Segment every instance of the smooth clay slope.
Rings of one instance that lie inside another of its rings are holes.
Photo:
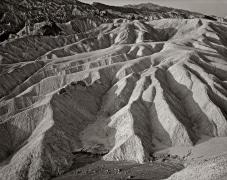
[[[151,159],[154,152],[159,146],[165,147],[192,146],[203,136],[216,137],[227,137],[227,24],[213,21],[197,19],[186,20],[180,19],[164,19],[147,22],[118,19],[111,23],[102,25],[91,31],[65,36],[29,36],[1,43],[0,50],[0,175],[4,180],[13,179],[22,180],[26,179],[33,180],[44,180],[61,175],[70,169],[73,161],[73,152],[90,152],[94,154],[102,154],[104,160],[110,161],[133,160],[141,163]],[[172,179],[183,179],[188,177],[182,176],[179,171]],[[189,176],[197,166],[189,167],[189,172],[183,173]],[[213,176],[206,176],[205,180],[214,179]],[[201,173],[207,172],[205,165]],[[227,172],[219,170],[214,172]],[[219,177],[225,177],[222,173]],[[199,176],[195,176],[197,180]]]

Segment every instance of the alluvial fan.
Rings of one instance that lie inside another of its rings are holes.
[[[113,22],[103,24],[94,28],[85,28],[85,23],[81,28],[84,32],[69,35],[49,36],[27,36],[9,41],[1,42],[0,47],[0,159],[4,164],[0,169],[0,176],[6,179],[39,179],[43,180],[62,175],[71,167],[73,160],[73,152],[81,151],[96,154],[103,154],[103,159],[109,161],[133,160],[142,163],[150,159],[155,149],[161,144],[167,147],[184,146],[192,146],[204,135],[212,137],[227,137],[227,24],[203,19],[164,19],[145,22],[137,20],[132,21],[117,19]]]

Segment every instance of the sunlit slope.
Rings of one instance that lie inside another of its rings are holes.
[[[147,22],[118,19],[113,23],[103,24],[97,28],[82,33],[65,36],[29,36],[0,44],[0,158],[2,162],[0,176],[6,179],[48,179],[63,174],[72,166],[73,152],[80,151],[103,154],[103,160],[134,160],[141,163],[150,159],[157,145],[161,145],[166,147],[177,146],[193,146],[202,135],[213,137],[222,137],[227,135],[227,24],[213,21],[194,19],[190,20],[168,19]]]

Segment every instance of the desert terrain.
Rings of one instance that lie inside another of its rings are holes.
[[[28,180],[119,179],[145,179],[156,180],[160,179],[177,180],[227,180],[227,174],[227,19],[158,6],[150,4],[150,8],[155,8],[156,12],[149,15],[149,9],[144,9],[140,6],[114,7],[96,3],[92,5],[70,0],[63,2],[59,0],[53,0],[47,5],[40,1],[35,2],[31,0],[21,1],[18,7],[5,0],[3,4],[15,14],[3,12],[1,19],[0,66],[0,180]],[[60,16],[52,17],[51,10],[55,13],[54,8],[59,9]],[[27,14],[23,15],[24,11],[40,14],[40,18]],[[58,18],[70,9],[72,13],[65,14],[64,19]],[[39,10],[46,6],[45,13]],[[42,13],[49,18],[41,17]]]

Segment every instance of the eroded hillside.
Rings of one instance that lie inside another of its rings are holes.
[[[209,15],[204,15],[199,13],[186,11],[186,10],[165,7],[149,3],[147,4],[131,5],[120,7],[107,5],[96,2],[90,5],[76,0],[35,0],[2,0],[2,3],[0,7],[0,42],[11,39],[32,35],[42,35],[46,36],[53,35],[68,35],[87,31],[97,27],[103,23],[113,22],[114,19],[118,18],[122,18],[130,20],[148,20],[173,18],[174,19],[188,19],[199,18],[217,21],[226,22],[225,18]]]
[[[204,135],[211,137],[227,137],[227,38],[226,33],[227,27],[226,23],[197,19],[186,20],[180,19],[164,19],[144,22],[136,20],[132,21],[117,19],[110,23],[102,24],[94,29],[70,35],[48,36],[30,36],[0,43],[0,158],[1,163],[0,176],[6,179],[48,179],[59,176],[68,171],[72,164],[74,152],[86,152],[103,155],[103,159],[109,161],[133,160],[140,163],[150,160],[155,150],[160,146],[164,147],[193,146]]]

